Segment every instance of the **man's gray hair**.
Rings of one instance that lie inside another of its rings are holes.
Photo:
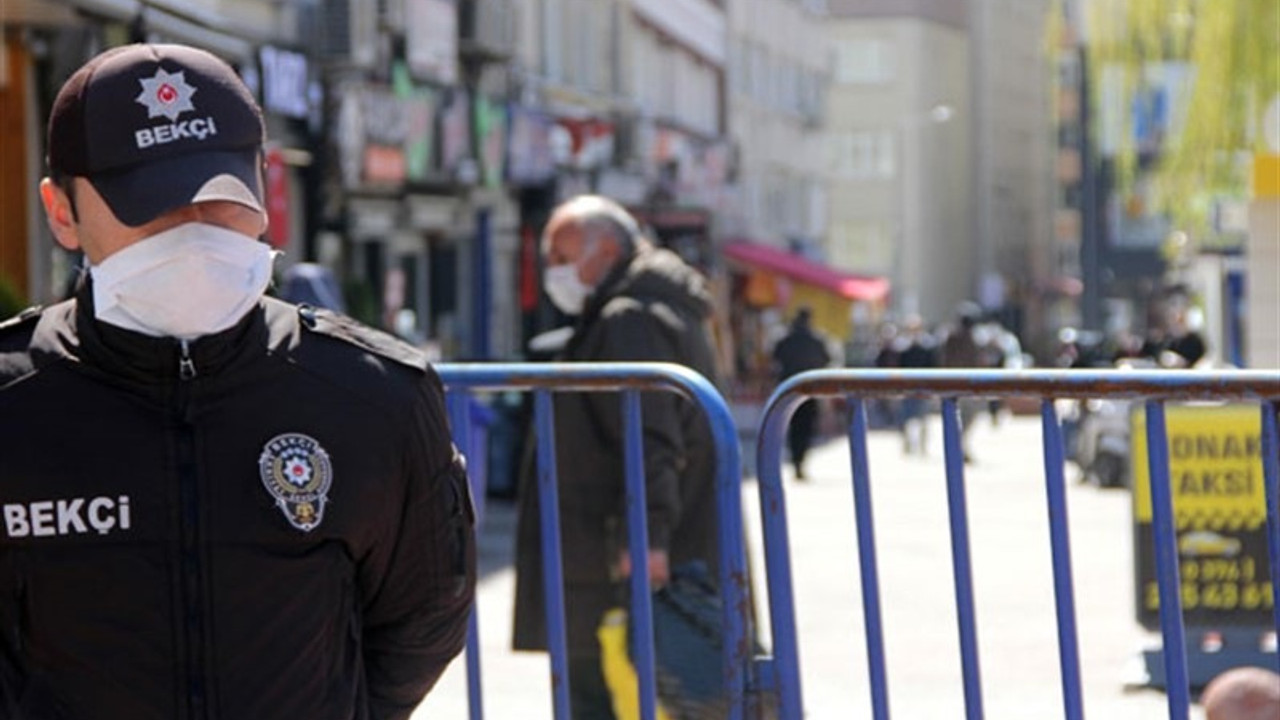
[[[625,208],[615,201],[606,197],[597,195],[581,195],[568,200],[555,210],[555,214],[564,214],[574,219],[590,235],[605,232],[617,239],[626,254],[632,253],[642,232],[636,220]]]

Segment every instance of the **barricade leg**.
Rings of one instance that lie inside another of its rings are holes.
[[[867,455],[867,422],[863,399],[850,396],[848,400],[851,418],[849,431],[859,562],[862,584],[863,608],[874,720],[888,720],[889,714],[882,620],[869,470]]]
[[[780,715],[783,720],[800,720],[803,716],[800,681],[798,641],[795,626],[795,608],[792,584],[785,497],[782,484],[781,462],[785,426],[791,412],[798,404],[800,398],[790,397],[781,401],[764,415],[757,452],[757,468],[768,587],[770,619],[773,636],[774,673],[777,680],[780,705]]]
[[[1051,398],[1042,401],[1042,429],[1047,498],[1058,631],[1060,668],[1065,715],[1069,720],[1082,720],[1083,713],[1073,580],[1064,472],[1064,446],[1061,427]]]
[[[1262,450],[1266,504],[1266,517],[1272,590],[1273,623],[1278,642],[1280,642],[1280,438],[1277,427],[1277,414],[1280,410],[1280,403],[1263,402],[1261,406],[1262,422]],[[1280,666],[1275,669],[1280,672]]]
[[[466,646],[466,660],[469,716],[470,720],[484,720],[483,704],[481,658],[478,624],[478,610],[473,606],[469,619]],[[445,394],[454,444],[464,454],[471,446],[471,431],[468,402],[470,397],[465,393],[458,391],[450,391]],[[485,492],[483,487],[478,488],[474,485],[475,479],[469,475],[473,495]]]
[[[655,658],[651,592],[648,564],[648,548],[646,495],[644,478],[643,434],[641,410],[638,391],[628,390],[623,393],[624,458],[629,549],[631,561],[631,605],[629,615],[636,629],[629,639],[633,643],[634,659],[639,681],[640,717],[644,720],[654,720],[656,716]]]
[[[535,392],[535,414],[538,440],[537,458],[539,502],[543,564],[543,580],[546,611],[547,642],[552,666],[551,679],[554,711],[556,720],[570,720],[571,716],[566,628],[565,622],[564,578],[562,565],[554,422],[554,414],[551,393],[539,390]]]
[[[980,720],[983,716],[982,697],[973,593],[967,513],[964,485],[964,452],[956,397],[946,397],[942,403],[942,410],[951,538],[953,555],[953,567],[966,705],[966,717],[970,720]]]
[[[1163,401],[1151,400],[1146,403],[1146,428],[1148,447],[1148,458],[1159,594],[1159,612],[1161,625],[1168,705],[1171,720],[1186,720],[1189,712],[1189,693],[1185,635],[1182,616],[1181,585],[1176,548],[1177,544],[1170,480],[1168,439]]]

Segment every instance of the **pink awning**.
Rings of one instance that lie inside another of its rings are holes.
[[[875,302],[884,300],[889,295],[890,285],[889,279],[879,276],[860,275],[844,272],[812,261],[782,249],[742,240],[727,241],[723,248],[725,256],[731,260],[785,276],[796,282],[816,286],[848,300]]]

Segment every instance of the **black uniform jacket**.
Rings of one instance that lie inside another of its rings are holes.
[[[474,517],[463,462],[450,444],[440,380],[416,350],[342,317],[266,299],[235,328],[188,344],[133,333],[93,320],[87,284],[77,299],[30,313],[0,330],[0,718],[28,720],[325,719],[406,718],[463,645],[475,582]]]

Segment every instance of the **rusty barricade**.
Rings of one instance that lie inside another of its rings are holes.
[[[799,374],[783,383],[767,403],[761,422],[757,464],[773,646],[773,678],[780,700],[780,717],[799,720],[804,713],[782,471],[784,436],[791,414],[811,397],[847,399],[854,507],[872,712],[877,720],[889,718],[888,690],[867,447],[866,399],[890,397],[923,397],[941,400],[950,538],[966,718],[982,718],[983,708],[968,527],[963,453],[958,405],[961,398],[1039,397],[1044,441],[1043,453],[1056,610],[1059,664],[1065,717],[1075,720],[1084,717],[1066,502],[1062,426],[1054,406],[1055,399],[1112,398],[1144,403],[1160,615],[1169,718],[1185,720],[1189,712],[1188,676],[1165,413],[1166,401],[1236,401],[1257,404],[1261,415],[1261,439],[1266,505],[1266,528],[1272,598],[1280,598],[1280,493],[1277,489],[1278,464],[1277,407],[1280,402],[1280,371],[1015,371],[945,370],[933,371],[821,370]],[[1273,601],[1272,622],[1280,634],[1280,610]]]
[[[758,672],[751,641],[749,599],[742,524],[740,456],[736,426],[724,399],[704,377],[685,367],[663,363],[478,363],[437,365],[437,369],[445,384],[456,445],[481,453],[470,436],[469,395],[478,392],[520,391],[533,393],[541,529],[552,700],[556,719],[568,720],[570,714],[557,477],[557,464],[552,395],[559,392],[616,393],[621,395],[628,538],[631,561],[630,608],[635,624],[633,655],[639,682],[640,718],[654,720],[657,710],[650,582],[647,572],[647,536],[640,392],[676,392],[698,405],[708,417],[715,446],[720,548],[719,587],[723,597],[722,628],[723,638],[722,671],[733,720],[749,717],[754,711]],[[467,655],[470,718],[484,718],[477,622],[473,613]],[[477,497],[483,498],[484,487],[475,489]]]

